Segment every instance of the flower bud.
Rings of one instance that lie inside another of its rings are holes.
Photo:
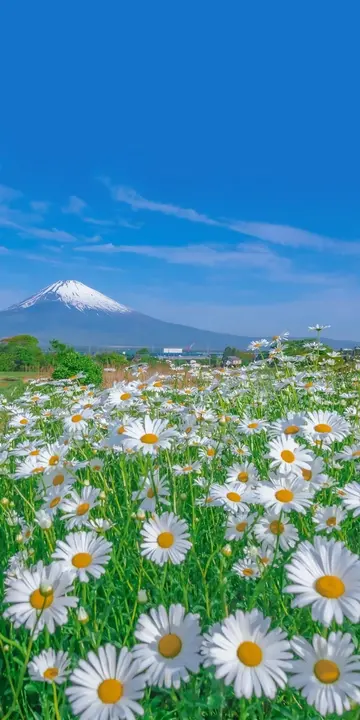
[[[47,597],[51,596],[53,593],[53,586],[50,584],[46,582],[42,582],[39,589],[41,595],[46,598]]]
[[[147,596],[146,590],[142,590],[142,589],[138,591],[137,597],[138,603],[142,604],[146,603],[148,599]]]
[[[77,617],[78,621],[82,624],[86,624],[89,620],[89,616],[85,609],[81,606],[80,606],[77,611]]]
[[[222,548],[222,553],[227,557],[231,556],[232,552],[232,549],[230,545],[228,544]]]

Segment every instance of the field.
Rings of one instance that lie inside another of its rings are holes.
[[[342,716],[348,720],[360,719],[360,657],[356,656],[360,635],[360,537],[358,521],[360,498],[357,465],[360,459],[359,404],[360,366],[344,363],[337,353],[324,352],[319,341],[311,346],[306,356],[286,358],[282,339],[274,340],[272,357],[242,368],[211,369],[198,366],[174,369],[166,367],[108,378],[100,390],[85,384],[83,378],[25,383],[23,394],[8,405],[0,399],[0,496],[1,530],[0,563],[2,610],[0,621],[0,716],[3,720],[32,718],[49,720],[133,718],[142,714],[146,720],[307,720]]]

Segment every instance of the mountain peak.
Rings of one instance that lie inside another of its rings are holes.
[[[129,308],[76,280],[67,280],[65,281],[58,281],[46,287],[39,292],[22,302],[12,306],[9,310],[25,309],[43,302],[52,301],[57,301],[62,303],[81,312],[92,310],[108,313],[123,313],[132,312]]]

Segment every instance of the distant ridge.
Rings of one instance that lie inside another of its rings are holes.
[[[29,298],[0,312],[0,338],[24,333],[36,336],[43,345],[47,345],[53,338],[75,346],[92,347],[111,347],[186,348],[192,345],[196,351],[205,350],[222,350],[227,346],[233,346],[245,350],[254,337],[215,332],[163,321],[138,312],[75,280],[65,280],[51,284]],[[335,349],[347,347],[352,348],[358,344],[354,341],[339,341],[323,338],[323,341]],[[309,339],[314,339],[313,334]]]

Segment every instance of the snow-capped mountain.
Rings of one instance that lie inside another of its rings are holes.
[[[78,281],[70,280],[66,281],[59,281],[50,285],[34,295],[18,304],[12,306],[8,310],[13,310],[31,307],[37,303],[43,301],[55,301],[62,302],[68,307],[74,308],[82,312],[88,310],[94,310],[109,313],[118,313],[131,312],[130,308],[124,306]]]
[[[231,344],[240,347],[246,347],[245,343],[251,339],[207,331],[161,321],[133,310],[123,305],[78,281],[68,280],[54,283],[32,296],[0,313],[0,338],[25,333],[35,335],[44,346],[53,338],[75,346],[107,347],[111,346],[134,347],[184,347],[194,344],[197,349],[222,349]]]
[[[245,349],[254,337],[246,337],[203,330],[159,320],[138,312],[77,281],[68,280],[54,283],[27,299],[0,312],[0,339],[20,334],[31,334],[38,338],[42,345],[47,345],[51,339],[56,339],[77,347],[144,347],[160,349],[166,347],[183,348],[194,344],[196,350],[222,350],[227,346]],[[357,344],[352,341],[336,341],[323,338],[325,342],[334,348],[345,347],[352,347]]]

